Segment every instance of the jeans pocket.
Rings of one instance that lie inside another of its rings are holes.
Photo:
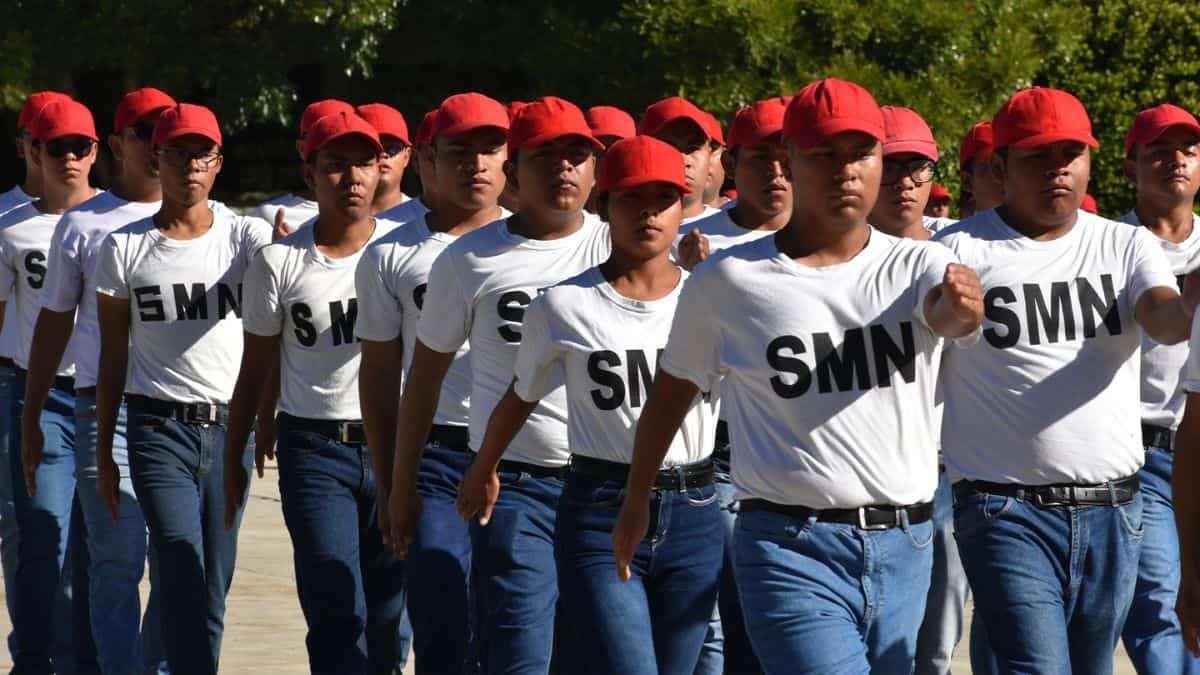
[[[982,531],[990,523],[1006,514],[1012,507],[1016,500],[1012,497],[985,493],[973,493],[963,498],[955,500],[954,509],[954,530],[956,538],[965,538]]]
[[[584,478],[573,478],[566,481],[563,488],[563,499],[573,507],[580,509],[593,508],[619,508],[623,503],[626,493],[624,484],[616,481],[599,480]]]
[[[739,512],[735,525],[735,532],[741,532],[756,539],[771,539],[792,541],[808,535],[812,530],[816,522],[815,518],[809,518],[804,520],[779,513],[765,511]]]
[[[151,434],[160,432],[168,425],[171,420],[163,416],[146,413],[137,413],[129,417],[128,424],[128,429],[131,431],[137,429],[143,434]],[[95,414],[95,408],[91,407],[91,412],[94,417]]]
[[[918,549],[923,549],[929,547],[933,540],[935,535],[935,528],[932,521],[926,521],[926,522],[908,526],[905,531],[911,544]]]
[[[1139,539],[1143,537],[1145,532],[1143,520],[1143,508],[1140,499],[1136,499],[1129,504],[1121,505],[1116,507],[1119,513],[1119,517],[1124,528],[1127,533],[1132,536]]]
[[[705,486],[695,487],[687,489],[687,498],[689,506],[699,507],[706,506],[713,503],[719,498],[714,485],[710,484]]]

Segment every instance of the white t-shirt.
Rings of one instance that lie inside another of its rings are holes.
[[[417,334],[417,327],[424,301],[430,271],[435,259],[459,236],[430,231],[425,216],[421,215],[379,239],[367,249],[357,267],[355,283],[360,311],[356,324],[356,334],[362,339],[382,342],[400,338],[403,346],[402,369],[406,376],[411,367]],[[442,385],[434,424],[464,426],[469,424],[470,399],[472,380],[468,342],[458,349]]]
[[[13,305],[13,315],[15,346],[13,360],[20,368],[28,368],[32,340],[46,285],[51,242],[56,226],[63,215],[42,213],[32,202],[8,212],[0,217],[0,300]],[[70,376],[74,374],[74,338],[68,343],[58,370],[59,375]]]
[[[772,236],[723,250],[693,272],[681,295],[660,369],[709,391],[720,381],[722,416],[728,423],[732,447],[732,479],[737,496],[816,508],[852,508],[875,504],[907,505],[931,500],[938,480],[936,433],[933,405],[941,339],[928,327],[923,307],[929,292],[940,284],[955,255],[935,244],[892,237],[872,229],[867,245],[853,259],[820,268],[800,265],[779,251]]]
[[[246,331],[259,336],[281,336],[281,389],[279,409],[296,417],[325,420],[361,420],[358,385],[361,349],[355,326],[359,312],[355,286],[355,269],[368,245],[389,233],[397,224],[389,220],[376,219],[376,226],[366,247],[344,258],[329,258],[318,250],[314,240],[315,228],[307,226],[264,248],[251,266],[246,279],[247,297],[243,324]]]
[[[0,357],[12,359],[15,355],[17,347],[16,322],[18,321],[14,304],[6,304],[3,325],[0,329]],[[22,188],[18,185],[0,195],[0,217],[15,208],[22,206],[32,201],[32,197],[24,192]]]
[[[436,260],[430,272],[424,310],[417,326],[417,338],[430,349],[444,353],[455,352],[470,339],[472,384],[470,420],[470,445],[476,451],[481,445],[490,415],[511,384],[525,310],[539,290],[556,284],[606,260],[612,248],[609,227],[592,214],[585,214],[582,228],[568,236],[553,240],[530,240],[510,232],[507,219],[498,220],[457,240]],[[566,393],[561,384],[543,397],[505,453],[506,459],[546,466],[563,466],[569,457],[566,422],[567,406]]]
[[[927,216],[922,216],[924,228],[930,232],[935,234],[955,224],[960,221],[949,218],[943,218]]]
[[[290,193],[255,206],[248,215],[267,221],[273,228],[277,211],[281,208],[285,209],[285,221],[293,233],[318,216],[318,202]]]
[[[681,218],[680,232],[686,232],[685,227],[710,217],[720,212],[720,209],[705,204],[701,213],[694,216]]]
[[[153,216],[160,208],[161,202],[129,202],[109,192],[102,192],[64,214],[56,226],[50,246],[47,278],[41,297],[42,306],[56,312],[76,312],[73,334],[76,388],[96,385],[100,350],[100,336],[97,316],[96,293],[97,254],[109,233],[135,221]],[[217,202],[210,202],[211,208],[218,209]]]
[[[180,240],[163,236],[151,216],[131,223],[110,234],[100,248],[95,284],[98,293],[130,301],[130,335],[129,366],[125,392],[169,401],[227,403],[231,398],[241,363],[243,342],[241,317],[244,305],[243,278],[252,258],[271,240],[272,229],[265,221],[216,208],[211,229],[193,240]]]
[[[1016,484],[1097,483],[1133,475],[1143,463],[1139,409],[1141,327],[1135,322],[1134,309],[1142,293],[1156,286],[1175,287],[1175,279],[1162,248],[1150,232],[1079,211],[1077,222],[1067,234],[1053,241],[1035,241],[1010,228],[992,208],[960,222],[935,237],[978,272],[984,292],[983,337],[970,347],[952,346],[945,351],[942,386],[945,400],[942,445],[950,477]]]
[[[1147,335],[1143,335],[1141,365],[1141,422],[1148,424],[1176,430],[1182,420],[1186,401],[1186,396],[1179,382],[1184,366],[1188,362],[1189,346],[1186,342],[1173,345],[1162,345],[1154,341]],[[1155,237],[1165,253],[1181,289],[1184,275],[1200,267],[1200,217],[1193,215],[1193,229],[1184,242],[1174,243]],[[1130,211],[1117,220],[1141,228],[1135,211]]]
[[[400,223],[407,223],[425,215],[430,210],[425,204],[420,197],[417,198],[407,199],[401,203],[385,211],[378,213],[377,217],[391,220]]]
[[[753,230],[742,227],[733,221],[728,210],[717,210],[711,215],[681,226],[672,247],[672,255],[678,260],[678,248],[683,237],[696,230],[708,239],[710,255],[732,246],[751,241],[774,234],[776,230]]]
[[[659,354],[666,344],[679,295],[687,275],[683,270],[677,287],[666,297],[652,301],[639,301],[617,294],[596,266],[541,293],[527,308],[515,370],[515,392],[524,400],[535,401],[565,382],[568,406],[567,425],[571,453],[624,464],[632,463],[636,425],[651,389]],[[669,467],[706,459],[713,451],[717,407],[711,396],[698,395],[674,438],[662,466]]]

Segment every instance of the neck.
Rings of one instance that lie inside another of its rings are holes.
[[[876,228],[881,231],[892,236],[903,238],[918,240],[927,240],[931,238],[932,234],[924,227],[923,220],[914,222],[897,224],[894,228],[878,223],[872,223]]]
[[[1063,223],[1047,224],[1039,223],[1013,212],[1005,203],[996,208],[998,215],[1013,229],[1031,239],[1039,241],[1050,241],[1063,237],[1071,231],[1078,219],[1078,211],[1072,212]]]
[[[753,209],[747,203],[740,201],[737,205],[728,211],[729,216],[734,223],[743,228],[749,230],[777,231],[787,225],[791,215],[786,209],[775,214],[771,214]]]
[[[559,210],[528,208],[523,206],[521,211],[509,221],[509,231],[528,239],[543,240],[550,240],[562,238],[571,235],[583,225],[584,217],[582,209],[564,210]]]
[[[213,223],[214,215],[206,199],[192,204],[186,204],[167,199],[164,199],[159,211],[154,218],[156,226],[165,231],[194,236],[207,232]]]
[[[1194,218],[1191,200],[1183,201],[1173,204],[1157,204],[1148,199],[1139,197],[1134,210],[1140,223],[1165,240],[1177,243],[1184,241],[1192,233]]]
[[[149,203],[162,200],[161,183],[157,180],[138,176],[122,175],[117,185],[112,188],[112,192],[118,197],[128,202]]]
[[[36,203],[39,210],[44,213],[51,214],[61,214],[95,195],[96,189],[85,183],[78,186],[50,185],[43,185],[44,191],[40,198]]]
[[[667,296],[677,286],[682,270],[669,258],[669,249],[649,259],[632,257],[625,254],[619,249],[614,248],[608,259],[599,266],[602,274],[619,294],[637,300],[655,300]]]
[[[871,228],[864,219],[848,226],[832,223],[813,226],[821,221],[798,214],[790,220],[788,225],[775,235],[778,249],[792,259],[814,267],[819,267],[847,261],[856,256],[865,246],[869,240]]]
[[[41,198],[43,189],[40,172],[35,169],[31,170],[27,168],[26,179],[21,185],[22,190],[31,197],[36,198]]]
[[[403,202],[403,193],[399,184],[383,190],[377,189],[373,200],[372,207],[375,213],[383,212],[396,206]]]
[[[339,258],[352,255],[362,249],[369,241],[375,230],[376,224],[374,217],[370,215],[360,218],[349,218],[331,211],[321,210],[314,225],[314,241],[319,251],[332,258]]]
[[[705,205],[702,200],[698,199],[695,202],[682,204],[682,217],[686,219],[701,215],[705,209]]]
[[[426,214],[426,222],[430,231],[447,233],[456,236],[460,236],[501,218],[502,212],[497,203],[483,209],[467,210],[450,206],[434,209]]]

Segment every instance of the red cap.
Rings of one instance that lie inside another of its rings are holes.
[[[437,116],[438,110],[434,109],[425,114],[418,128],[415,141],[416,147],[421,147],[429,145],[432,141],[434,124]]]
[[[653,104],[647,108],[643,114],[638,130],[639,134],[652,136],[657,133],[668,124],[678,119],[686,119],[692,121],[707,135],[710,140],[715,140],[712,127],[716,120],[689,101],[681,97],[676,96],[664,99]]]
[[[1088,192],[1083,199],[1080,208],[1085,211],[1094,214],[1098,214],[1097,204],[1095,198]]]
[[[709,134],[711,140],[716,142],[722,146],[726,144],[725,138],[721,124],[715,116],[705,110],[704,114],[708,121],[707,133]]]
[[[307,161],[313,153],[320,150],[333,140],[349,135],[359,135],[370,141],[378,153],[382,153],[383,149],[378,133],[374,127],[364,119],[352,112],[340,112],[322,117],[310,128],[305,140],[303,152],[303,158]]]
[[[903,153],[916,153],[935,161],[939,158],[936,142],[928,125],[919,114],[909,108],[890,106],[885,106],[880,108],[884,120],[885,138],[883,145],[883,155]]]
[[[602,168],[598,186],[598,194],[632,189],[647,183],[658,182],[667,183],[677,187],[685,194],[691,192],[686,186],[683,158],[676,148],[651,136],[640,135],[615,142],[608,150]]]
[[[497,101],[485,95],[473,92],[455,95],[445,99],[439,109],[433,125],[432,137],[443,137],[452,138],[478,128],[493,127],[507,132],[510,125],[508,113],[506,107]]]
[[[939,184],[934,184],[931,188],[929,200],[932,201],[948,201],[952,198],[950,193],[945,187]]]
[[[509,130],[508,141],[510,148],[516,149],[536,147],[564,136],[579,136],[589,141],[600,150],[604,150],[604,145],[594,137],[581,110],[570,102],[557,97],[548,96],[522,106],[515,117]]]
[[[31,123],[30,129],[33,139],[40,142],[48,142],[65,136],[78,135],[98,141],[93,117],[89,109],[79,102],[69,99],[63,100],[52,101],[44,105]]]
[[[407,124],[402,114],[396,109],[383,103],[372,103],[356,107],[356,113],[374,127],[380,136],[389,135],[398,138],[407,145],[411,145],[409,137]]]
[[[989,161],[994,151],[994,141],[992,125],[991,121],[984,121],[977,124],[967,133],[962,142],[959,152],[959,159],[960,169],[965,167],[968,162],[973,159],[984,161]]]
[[[883,142],[885,138],[884,121],[878,105],[869,91],[857,84],[833,78],[828,78],[808,85],[795,95],[789,104],[785,113],[782,135],[783,141],[791,140],[801,149],[812,148],[840,133],[854,131],[865,133]]]
[[[593,106],[586,111],[585,117],[593,135],[597,137],[606,136],[614,136],[620,139],[628,138],[636,135],[637,131],[635,123],[631,115],[621,109],[610,106]]]
[[[528,103],[521,101],[515,100],[509,102],[506,106],[506,110],[509,119],[510,125],[520,112]]]
[[[344,112],[354,113],[354,106],[344,101],[336,99],[326,99],[309,104],[302,113],[300,124],[300,136],[304,137],[318,120],[327,115]]]
[[[199,135],[213,142],[218,146],[222,145],[222,137],[216,117],[211,110],[203,106],[181,103],[165,110],[156,122],[151,143],[151,148],[156,148],[175,138],[186,135]]]
[[[30,129],[30,126],[37,115],[48,103],[61,100],[71,100],[71,97],[64,93],[53,91],[36,92],[28,96],[19,114],[18,121],[18,130]]]
[[[758,143],[769,136],[782,131],[784,115],[791,97],[773,97],[755,103],[738,111],[733,119],[727,144],[731,148]]]
[[[127,93],[121,100],[116,110],[114,122],[114,133],[118,133],[125,128],[134,124],[143,117],[176,105],[176,101],[166,93],[156,88],[148,87]]]
[[[992,121],[995,148],[1034,148],[1061,141],[1078,141],[1097,148],[1100,143],[1092,136],[1092,126],[1087,112],[1083,105],[1076,97],[1065,91],[1042,87],[1032,87],[1018,92],[1010,97],[995,115]]]
[[[1128,133],[1125,148],[1127,156],[1136,144],[1147,144],[1152,143],[1171,127],[1183,127],[1200,136],[1200,124],[1192,114],[1177,106],[1170,104],[1162,104],[1140,112],[1136,117]]]

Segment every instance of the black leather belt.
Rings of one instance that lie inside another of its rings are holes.
[[[1153,425],[1141,424],[1143,447],[1156,447],[1168,450],[1173,451],[1173,447],[1174,433],[1171,429]]]
[[[56,375],[52,385],[53,389],[65,392],[73,395],[76,393],[74,377],[66,376]],[[14,364],[10,361],[9,365],[18,373],[24,377],[28,377],[28,371]]]
[[[966,496],[972,493],[982,493],[1026,499],[1040,506],[1124,505],[1131,503],[1139,488],[1139,482],[1136,475],[1104,483],[1096,484],[1059,484],[1035,486],[963,480],[955,484],[954,491],[956,498]]]
[[[288,426],[323,435],[335,441],[345,445],[366,445],[367,441],[361,420],[324,420],[298,417],[280,411],[279,416]]]
[[[0,357],[0,367],[7,367],[11,369],[16,368],[15,362],[12,358],[4,357]]]
[[[219,403],[208,403],[198,402],[194,403],[160,400],[141,395],[129,394],[126,398],[127,404],[134,408],[134,413],[142,412],[175,420],[183,423],[222,426],[228,424],[228,405]]]
[[[656,473],[653,489],[678,490],[704,486],[712,484],[714,479],[714,462],[710,458],[702,461],[667,469],[661,469]],[[624,483],[628,476],[630,465],[623,463],[604,460],[573,454],[568,465],[568,472],[581,474]]]
[[[526,473],[534,477],[541,478],[562,478],[564,474],[566,467],[556,467],[537,465],[529,463],[511,460],[500,460],[498,467],[498,471],[513,473]]]
[[[883,530],[901,526],[903,514],[907,513],[909,525],[913,525],[923,523],[932,519],[933,513],[933,506],[931,502],[920,503],[906,506],[880,505],[865,506],[853,509],[814,509],[802,506],[784,505],[760,499],[746,499],[739,502],[740,512],[764,511],[778,513],[799,519],[807,519],[815,515],[818,521],[854,525],[864,530]]]
[[[470,452],[469,445],[469,432],[468,427],[448,425],[438,425],[434,424],[431,428],[426,445],[435,444],[449,449]]]

